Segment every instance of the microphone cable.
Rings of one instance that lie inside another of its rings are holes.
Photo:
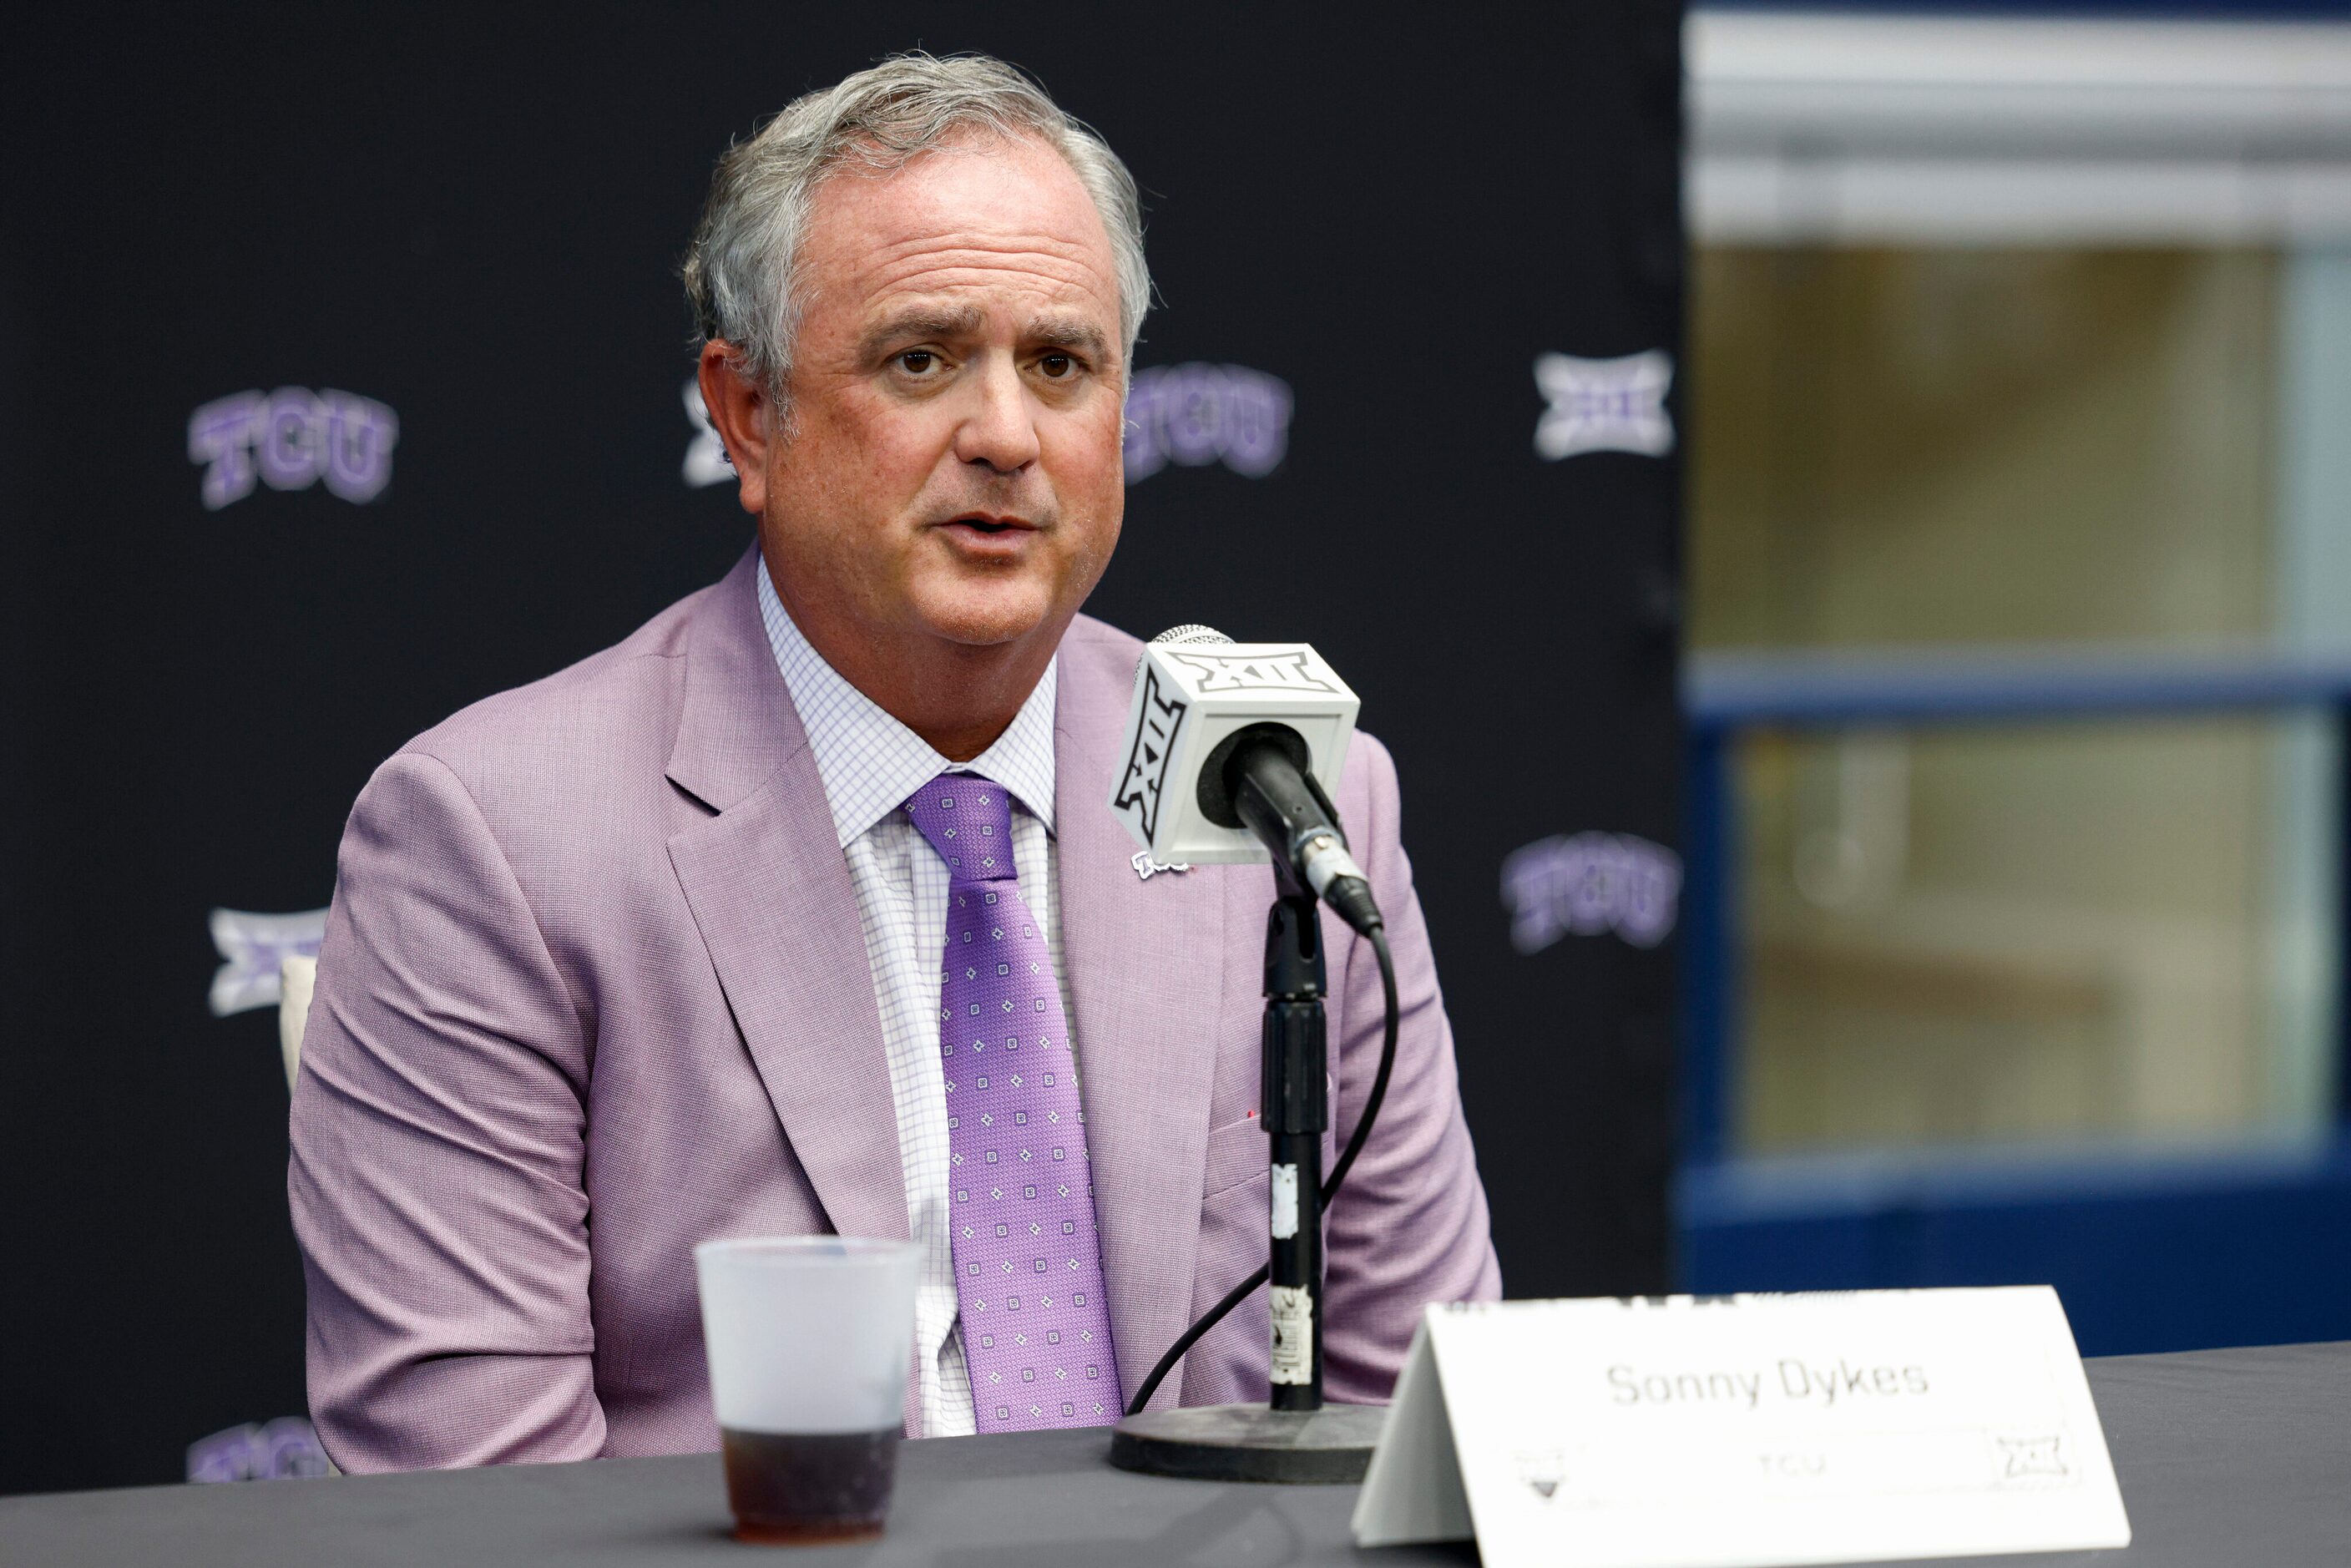
[[[1393,958],[1384,925],[1375,925],[1364,934],[1374,952],[1381,976],[1384,1010],[1383,1042],[1375,1075],[1358,1124],[1321,1189],[1320,1209],[1325,1215],[1363,1147],[1382,1106],[1393,1070],[1399,1030],[1398,990]],[[1130,1416],[1141,1414],[1168,1373],[1201,1337],[1269,1280],[1270,1264],[1269,1260],[1196,1320],[1167,1348],[1124,1411]]]

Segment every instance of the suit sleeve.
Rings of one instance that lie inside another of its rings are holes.
[[[1331,1398],[1345,1403],[1388,1400],[1424,1306],[1428,1302],[1499,1299],[1501,1277],[1490,1238],[1489,1211],[1458,1092],[1454,1048],[1426,928],[1398,831],[1398,787],[1393,758],[1375,739],[1358,734],[1350,763],[1366,775],[1369,809],[1345,825],[1386,923],[1398,980],[1400,1029],[1394,1075],[1369,1139],[1326,1218],[1325,1384]],[[1339,1035],[1331,1042],[1337,1092],[1333,1120],[1341,1149],[1363,1113],[1379,1061],[1384,1009],[1376,957],[1368,942],[1352,938],[1332,956],[1343,958]]]
[[[587,1200],[582,1183],[588,1055],[582,1022],[509,864],[460,779],[435,758],[407,752],[384,764],[360,797],[347,828],[291,1110],[290,1205],[308,1287],[308,1374],[312,1416],[326,1450],[344,1470],[368,1471],[591,1458],[604,1447],[605,1421],[593,1387]]]

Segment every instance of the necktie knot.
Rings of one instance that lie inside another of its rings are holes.
[[[904,802],[912,821],[949,868],[955,882],[1012,881],[1018,876],[1010,840],[1010,805],[1008,791],[984,776],[965,772],[944,772]]]

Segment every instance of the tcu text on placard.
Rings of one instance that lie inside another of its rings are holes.
[[[207,402],[190,415],[187,449],[192,461],[206,465],[201,488],[204,507],[215,511],[252,493],[257,479],[282,492],[303,489],[321,478],[335,496],[358,504],[371,501],[388,485],[400,426],[390,407],[368,398],[330,389],[319,392],[288,386],[266,394],[253,390]]]
[[[1264,476],[1284,459],[1293,400],[1290,387],[1277,377],[1240,366],[1191,363],[1136,371],[1129,392],[1124,441],[1124,475],[1130,485],[1155,474],[1170,462],[1192,467],[1220,462],[1230,470],[1250,477]]]

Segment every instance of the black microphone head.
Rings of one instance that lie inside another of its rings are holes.
[[[1196,783],[1196,796],[1203,817],[1217,826],[1238,829],[1246,826],[1235,800],[1240,779],[1236,766],[1244,751],[1265,747],[1280,755],[1301,777],[1311,778],[1311,753],[1305,738],[1293,727],[1276,722],[1264,722],[1243,727],[1223,738],[1204,761]]]
[[[1183,623],[1167,629],[1151,640],[1152,645],[1160,646],[1179,644],[1229,643],[1232,639],[1213,628],[1196,623]]]

